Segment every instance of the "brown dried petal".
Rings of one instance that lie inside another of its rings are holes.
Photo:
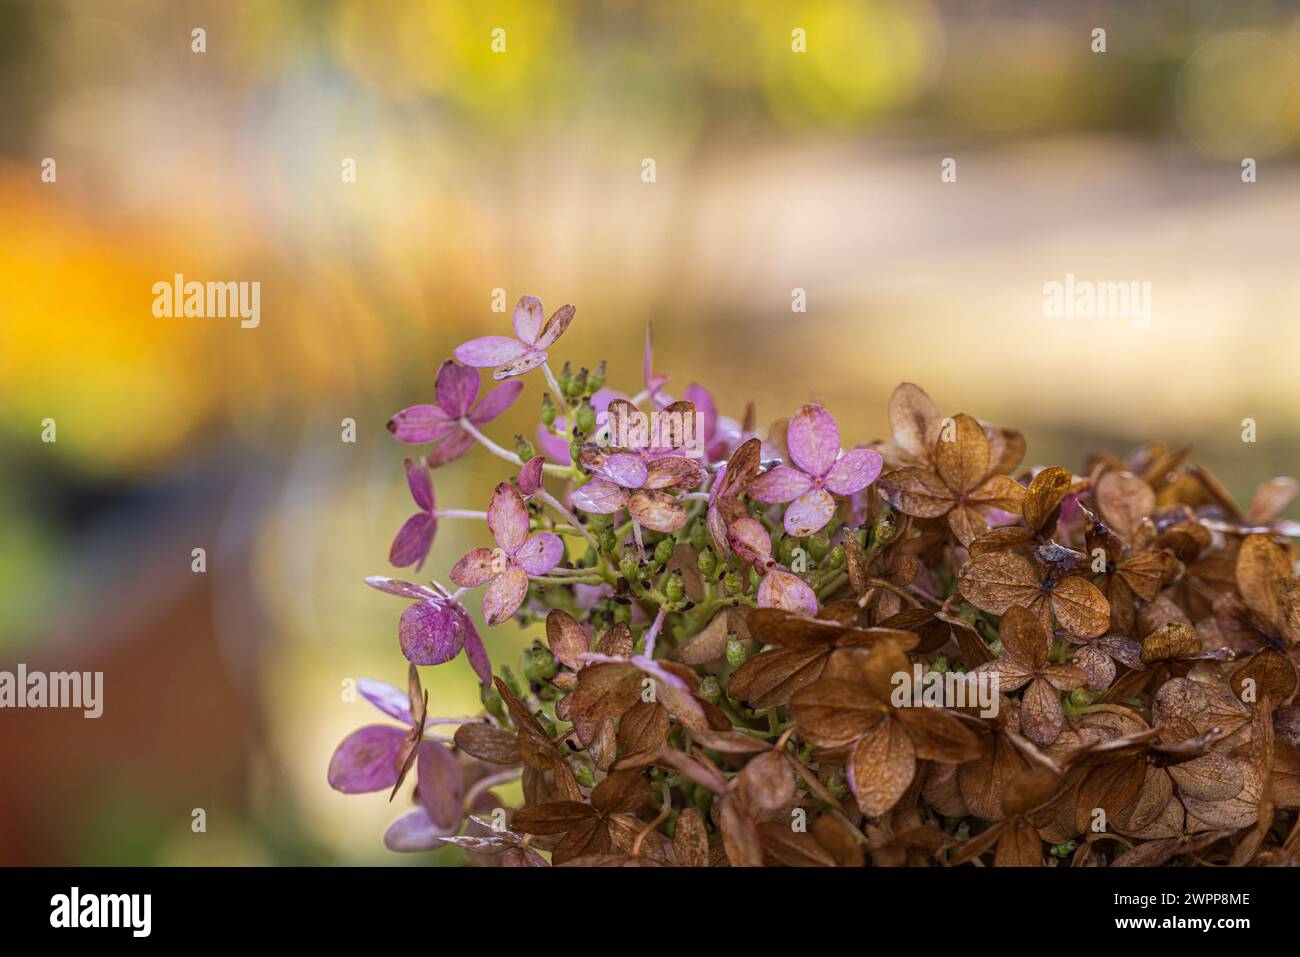
[[[859,739],[853,750],[847,767],[849,783],[862,813],[870,818],[882,815],[891,809],[911,784],[916,768],[916,756],[914,746],[900,722],[890,719],[880,721]]]
[[[1005,653],[1032,670],[1037,670],[1046,665],[1051,651],[1052,640],[1042,627],[1036,615],[1024,608],[1016,606],[1007,609],[999,624],[999,637]]]
[[[663,706],[655,702],[639,701],[624,712],[619,721],[617,740],[619,748],[625,755],[645,751],[657,751],[667,740],[670,730],[669,714]]]
[[[665,533],[675,533],[685,526],[687,519],[686,510],[680,499],[665,491],[653,490],[638,490],[632,494],[628,504],[629,514],[642,527]]]
[[[1009,552],[993,552],[973,558],[962,566],[958,576],[958,589],[963,598],[984,611],[1000,615],[1013,606],[1027,606],[1042,592],[1034,568],[1028,560],[1017,554]]]
[[[912,383],[902,383],[894,389],[889,401],[889,419],[895,443],[915,460],[924,461],[932,455],[938,436],[941,417],[937,406],[925,391]]]
[[[636,666],[629,663],[614,662],[592,664],[580,671],[578,685],[569,696],[570,713],[575,717],[593,721],[620,716],[641,699],[642,673]]]
[[[1042,746],[1050,745],[1059,735],[1063,720],[1063,716],[1058,693],[1045,679],[1035,679],[1029,686],[1023,696],[1020,716],[1022,731],[1031,741]]]
[[[790,768],[783,754],[774,750],[767,750],[748,762],[739,777],[749,803],[758,808],[769,811],[779,810],[794,798],[795,790],[795,781]]]
[[[1050,532],[1055,525],[1061,503],[1071,487],[1073,478],[1069,470],[1059,467],[1050,467],[1042,470],[1033,478],[1022,500],[1022,512],[1028,529],[1040,535]]]
[[[594,787],[591,793],[591,806],[604,813],[625,812],[637,811],[650,797],[650,783],[639,770],[629,769],[612,773]]]
[[[746,661],[731,677],[727,690],[730,697],[747,703],[758,710],[787,704],[795,693],[813,683],[822,675],[828,656],[828,649],[819,648],[805,649],[780,649],[763,652]]]
[[[693,807],[686,807],[679,815],[676,821],[673,843],[673,854],[678,867],[707,867],[709,863],[708,835],[702,815]]]
[[[969,493],[982,483],[990,471],[990,448],[988,439],[978,422],[968,414],[955,415],[951,430],[941,430],[939,440],[935,446],[935,460],[936,472],[953,492]]]
[[[792,717],[799,723],[803,737],[815,744],[825,747],[834,747],[846,744],[880,722],[887,709],[884,704],[865,696],[861,685],[848,681],[833,679],[824,679],[795,692],[788,705]]]
[[[1176,564],[1174,557],[1168,552],[1161,549],[1152,549],[1133,556],[1116,567],[1116,573],[1132,591],[1145,601],[1151,601],[1155,599],[1164,582],[1172,577]]]
[[[555,609],[548,613],[546,621],[546,629],[548,644],[552,653],[559,662],[569,669],[576,671],[583,667],[579,656],[591,650],[586,633],[573,617],[561,610]]]
[[[1231,688],[1238,698],[1249,703],[1261,702],[1266,695],[1271,702],[1282,703],[1291,698],[1297,687],[1296,668],[1287,656],[1271,648],[1266,648],[1255,654],[1244,664],[1232,673],[1230,680]]]
[[[454,734],[454,742],[458,748],[474,758],[498,765],[514,765],[521,761],[517,735],[499,729],[483,723],[469,723],[460,725]]]
[[[952,490],[933,472],[918,468],[905,468],[885,474],[878,481],[883,497],[905,514],[921,518],[932,518],[944,515],[955,505],[956,497]]]
[[[1296,496],[1300,485],[1293,477],[1276,477],[1261,484],[1257,487],[1245,517],[1246,523],[1250,525],[1262,525],[1273,522]]]
[[[1111,471],[1104,474],[1098,481],[1095,488],[1095,497],[1103,519],[1113,532],[1128,542],[1143,518],[1150,516],[1156,505],[1156,496],[1150,485],[1141,478],[1128,472]]]
[[[1241,595],[1248,607],[1268,622],[1277,622],[1280,609],[1277,582],[1291,574],[1291,566],[1285,549],[1266,535],[1249,535],[1243,540],[1236,563],[1236,578]]]
[[[1171,623],[1162,626],[1141,640],[1141,661],[1144,663],[1193,657],[1201,651],[1201,639],[1192,626],[1181,623]]]
[[[761,838],[756,823],[743,808],[735,793],[727,793],[720,802],[720,826],[727,857],[732,866],[741,867],[762,867],[763,859]]]
[[[1105,633],[1110,623],[1110,605],[1104,595],[1092,584],[1080,577],[1068,577],[1058,582],[1053,588],[1051,594],[1051,607],[1062,627],[1074,635],[1084,638],[1095,638]]]

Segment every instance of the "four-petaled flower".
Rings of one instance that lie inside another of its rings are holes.
[[[676,532],[686,525],[687,515],[681,499],[668,493],[667,489],[688,489],[698,487],[706,479],[706,472],[698,462],[677,455],[665,455],[647,460],[633,451],[588,445],[582,451],[582,464],[597,478],[573,492],[572,504],[582,511],[594,514],[612,514],[627,506],[632,517],[640,526],[664,533]]]
[[[444,592],[427,586],[379,576],[365,578],[366,583],[377,590],[415,601],[402,614],[399,621],[399,643],[404,656],[412,663],[418,665],[437,665],[453,660],[463,649],[480,680],[486,685],[491,683],[491,666],[488,654],[473,622],[463,607]]]
[[[409,668],[407,694],[384,682],[361,677],[357,682],[357,691],[375,707],[404,726],[368,725],[347,736],[332,755],[328,772],[329,785],[345,793],[365,793],[390,789],[390,801],[412,767],[416,765],[418,808],[394,824],[405,829],[415,828],[446,834],[454,833],[462,819],[464,794],[463,777],[455,755],[444,744],[424,738],[427,713],[427,692],[422,691],[417,670],[412,664]]]
[[[455,357],[467,365],[479,368],[494,368],[493,377],[498,380],[523,374],[542,364],[547,358],[546,350],[562,335],[573,318],[576,308],[571,305],[562,306],[543,323],[544,312],[542,302],[534,296],[526,295],[519,300],[514,309],[513,322],[515,337],[501,336],[488,336],[476,338],[462,344],[454,350]]]
[[[811,404],[804,406],[789,422],[787,444],[793,465],[781,465],[753,480],[748,487],[751,497],[768,505],[794,501],[785,512],[784,527],[793,536],[811,535],[824,527],[834,515],[835,503],[832,494],[851,495],[863,489],[876,479],[884,465],[880,454],[871,449],[854,449],[841,454],[841,433],[833,416],[819,405]]]
[[[987,518],[997,511],[1020,513],[1025,489],[1007,476],[997,471],[999,463],[992,458],[990,441],[981,425],[969,415],[959,414],[941,431],[935,447],[933,468],[909,467],[890,472],[882,479],[881,488],[887,500],[906,514],[920,518],[945,517],[952,532],[963,545],[968,545],[988,528]]]
[[[435,384],[436,404],[415,405],[399,411],[388,423],[387,428],[398,440],[408,444],[439,443],[428,453],[429,468],[437,468],[461,456],[474,444],[475,438],[462,424],[462,419],[474,426],[482,425],[498,417],[515,401],[524,386],[518,382],[506,383],[494,389],[475,405],[479,390],[479,375],[476,370],[462,366],[449,359],[440,367]]]
[[[396,567],[415,566],[417,571],[422,567],[434,542],[437,530],[436,503],[434,489],[428,472],[421,462],[408,458],[405,462],[409,491],[419,510],[404,523],[393,540],[390,550],[389,562]]]
[[[521,494],[510,483],[501,483],[495,489],[487,513],[487,523],[498,548],[477,547],[471,550],[458,561],[450,573],[451,580],[460,587],[475,587],[489,582],[483,601],[483,611],[487,624],[494,625],[508,619],[516,612],[526,596],[530,575],[546,575],[564,558],[563,541],[555,533],[541,532],[529,536],[530,518]]]

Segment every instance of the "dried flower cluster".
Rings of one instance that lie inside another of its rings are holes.
[[[604,369],[552,372],[547,356],[575,316],[569,305],[547,318],[538,299],[525,296],[515,309],[513,337],[486,337],[463,344],[438,372],[434,403],[403,409],[388,425],[398,441],[433,447],[405,465],[417,511],[395,537],[393,564],[421,567],[445,518],[484,521],[494,546],[473,548],[449,569],[455,589],[374,577],[368,584],[408,601],[397,632],[411,672],[407,691],[363,679],[359,691],[394,723],[362,727],[336,749],[328,780],[342,792],[396,791],[414,768],[415,804],[384,836],[394,851],[459,845],[480,865],[955,865],[976,860],[1001,865],[1296,864],[1300,857],[1300,708],[1296,704],[1300,595],[1291,541],[1300,528],[1277,517],[1298,489],[1292,478],[1266,481],[1244,513],[1206,469],[1158,443],[1119,458],[1095,454],[1077,474],[1061,467],[1025,468],[1022,434],[960,414],[946,418],[920,387],[900,384],[889,405],[892,439],[846,450],[833,414],[812,403],[758,435],[751,407],[741,422],[718,415],[711,394],[697,385],[672,398],[647,340],[641,391],[630,397],[604,386]],[[437,509],[429,472],[479,445],[511,464],[512,475],[489,493],[485,512]],[[431,718],[416,666],[444,664],[465,652],[482,682],[481,718]],[[546,642],[534,642],[517,669],[493,663],[462,599],[480,586],[486,624],[545,621]],[[521,375],[540,369],[546,383],[536,437],[503,449],[479,430],[519,398]],[[634,447],[610,445],[611,425],[645,413],[688,422],[690,430],[642,430]],[[506,381],[479,400],[479,367]],[[498,791],[522,780],[522,806],[509,809]],[[994,692],[982,705],[952,692],[978,685]]]

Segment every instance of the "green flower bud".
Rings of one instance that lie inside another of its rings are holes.
[[[760,584],[762,577],[755,566],[751,566],[748,573],[748,579],[749,587],[756,589]]]
[[[485,709],[500,721],[508,720],[503,699],[494,684],[480,687],[480,695],[481,701]]]
[[[573,375],[570,363],[566,361],[557,377],[557,383],[560,387],[560,390],[563,395],[568,395],[569,384],[571,383]]]
[[[654,547],[654,559],[661,565],[667,564],[672,558],[675,548],[675,541],[671,538],[664,538]]]
[[[615,624],[629,624],[632,617],[632,609],[630,604],[616,603],[614,607],[612,616]]]
[[[1072,840],[1065,841],[1067,842],[1051,846],[1049,853],[1060,859],[1064,859],[1070,857],[1073,853],[1076,847],[1076,843]]]
[[[606,528],[600,532],[598,539],[600,550],[607,554],[612,554],[615,550],[617,546],[617,536],[612,528]]]
[[[794,550],[799,547],[799,540],[793,536],[785,535],[781,539],[777,547],[777,553],[780,564],[790,567],[794,559]]]
[[[749,657],[748,649],[745,643],[734,635],[730,634],[727,641],[725,652],[727,662],[734,668],[740,667]]]
[[[542,423],[548,427],[553,425],[557,416],[557,410],[549,392],[543,394],[541,406],[540,417]]]
[[[531,459],[537,454],[534,447],[530,441],[520,434],[516,434],[515,439],[515,451],[519,458],[525,462]]]
[[[828,790],[838,799],[844,798],[849,792],[848,784],[843,769],[839,768],[834,768],[827,781],[824,782]]]
[[[679,570],[674,570],[669,577],[665,586],[665,594],[671,602],[680,602],[684,600],[686,596],[686,591],[682,575]]]
[[[594,372],[590,374],[587,380],[587,388],[589,392],[594,393],[604,386],[606,375],[606,362],[602,358]]]
[[[871,539],[874,544],[879,547],[885,546],[892,542],[897,535],[898,527],[893,511],[888,509],[874,520],[871,527],[872,534]]]
[[[824,530],[823,530],[809,537],[809,553],[815,561],[820,562],[826,557],[830,550],[830,535]]]
[[[697,694],[701,699],[712,704],[716,704],[720,701],[721,695],[721,688],[718,680],[715,675],[709,674],[704,677],[701,682]]]
[[[736,595],[741,593],[744,587],[743,579],[739,572],[733,571],[728,571],[723,579],[723,584],[724,588],[729,595]]]
[[[638,580],[640,568],[638,560],[629,550],[621,558],[619,564],[620,575],[630,583],[632,583]]]
[[[1094,703],[1099,696],[1085,688],[1076,688],[1070,692],[1069,701],[1075,707],[1086,707]]]
[[[706,577],[711,577],[717,569],[718,564],[716,555],[710,547],[706,547],[698,553],[698,565],[700,573]]]
[[[595,778],[592,766],[584,762],[579,764],[573,771],[575,779],[580,786],[590,788],[595,786]]]
[[[688,539],[691,546],[695,551],[700,552],[709,545],[711,538],[708,531],[707,526],[702,520],[696,519],[690,529]]]
[[[523,697],[525,692],[522,684],[509,666],[503,665],[500,670],[502,679],[504,682],[516,696]]]
[[[547,681],[557,673],[558,669],[554,655],[539,641],[534,641],[533,646],[524,653],[522,664],[522,668],[524,675],[530,683]]]
[[[588,371],[584,366],[564,387],[564,392],[567,397],[572,398],[577,398],[585,393]]]
[[[829,563],[832,568],[841,568],[845,566],[846,562],[846,551],[843,545],[836,545],[830,552],[828,557]]]
[[[930,671],[940,674],[946,673],[949,669],[949,663],[946,657],[942,655],[937,655],[933,660],[930,666]]]
[[[595,432],[597,423],[595,409],[588,403],[584,402],[579,406],[575,415],[575,422],[578,429],[585,435],[590,435]]]

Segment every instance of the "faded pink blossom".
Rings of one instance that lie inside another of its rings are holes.
[[[787,444],[793,465],[781,465],[761,475],[750,483],[749,492],[752,498],[767,504],[793,502],[785,512],[784,523],[787,533],[797,536],[811,535],[824,527],[834,515],[835,507],[834,495],[853,495],[878,478],[883,465],[882,456],[872,449],[854,449],[842,454],[840,432],[834,417],[819,405],[807,404],[788,423]]]
[[[466,365],[478,368],[494,368],[493,376],[497,380],[524,374],[542,364],[547,358],[547,350],[564,332],[576,313],[573,305],[562,306],[545,321],[542,301],[536,297],[526,294],[516,304],[513,316],[514,337],[500,336],[487,336],[474,339],[462,344],[454,350],[455,357]]]
[[[460,457],[474,444],[475,438],[461,425],[462,419],[477,427],[498,417],[513,403],[522,390],[522,383],[514,382],[497,387],[475,405],[479,389],[479,373],[447,359],[440,368],[435,383],[436,404],[421,404],[401,410],[388,422],[387,428],[399,441],[409,444],[437,443],[428,455],[428,467],[436,468]]]
[[[482,603],[486,624],[496,625],[514,615],[527,594],[529,575],[546,575],[564,558],[563,541],[555,533],[541,532],[529,536],[530,518],[521,494],[511,484],[503,482],[495,488],[487,513],[487,521],[497,548],[480,547],[470,550],[453,567],[450,576],[455,585],[466,588],[489,584]]]

